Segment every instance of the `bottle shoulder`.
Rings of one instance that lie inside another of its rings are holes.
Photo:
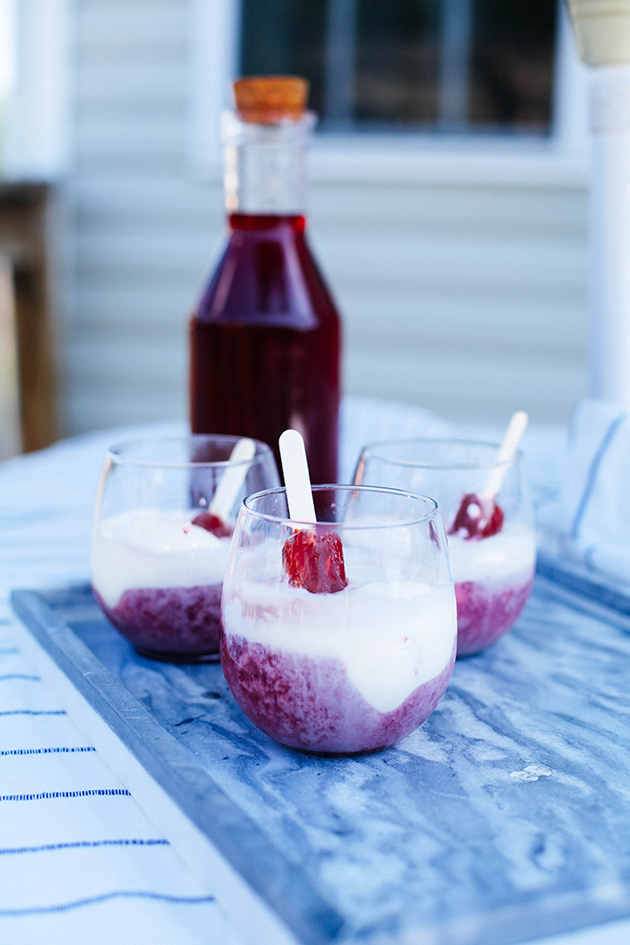
[[[193,319],[202,323],[232,323],[265,325],[310,331],[339,321],[338,311],[305,237],[305,222],[303,217],[284,217],[232,215],[231,228],[225,249],[198,303]]]

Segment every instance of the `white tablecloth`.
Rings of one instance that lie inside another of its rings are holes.
[[[0,943],[14,945],[139,943],[191,945],[237,942],[213,899],[209,898],[124,787],[72,723],[54,697],[28,665],[16,645],[8,600],[10,588],[54,586],[87,579],[90,520],[104,449],[112,440],[112,432],[68,441],[41,452],[12,460],[0,465]]]
[[[239,940],[222,916],[219,905],[204,891],[120,782],[69,719],[20,652],[8,600],[10,589],[58,586],[87,579],[89,538],[94,499],[106,447],[117,440],[183,430],[183,424],[161,424],[94,434],[62,442],[41,452],[0,464],[0,943],[23,945],[104,945],[149,942],[153,945],[231,945]],[[395,437],[447,434],[453,430],[436,418],[411,407],[351,397],[345,401],[342,438],[341,479],[349,482],[359,449],[364,442]],[[555,487],[561,449],[559,431],[549,430],[529,434],[536,496],[543,500]],[[593,945],[604,941],[597,929],[596,937],[562,936],[556,941]],[[606,934],[605,942],[622,942],[612,925]],[[499,436],[500,431],[466,429],[468,434]]]

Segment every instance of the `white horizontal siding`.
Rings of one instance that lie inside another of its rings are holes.
[[[565,191],[584,187],[588,178],[588,163],[584,154],[566,152],[558,142],[540,138],[481,136],[477,137],[414,135],[362,135],[351,138],[331,135],[319,135],[312,152],[313,179],[317,182],[349,183],[356,182],[376,183],[388,186],[403,183],[411,184],[454,185],[469,187],[490,186],[494,189],[513,188],[533,192],[550,188]],[[213,173],[210,162],[206,171]]]
[[[583,326],[576,320],[574,309],[567,306],[561,310],[533,296],[517,305],[510,301],[469,300],[464,307],[460,299],[431,298],[397,299],[395,317],[386,301],[367,297],[355,299],[352,307],[346,306],[346,336],[350,346],[371,344],[380,347],[384,343],[400,346],[410,344],[416,347],[441,345],[454,351],[465,347],[469,355],[485,352],[495,357],[516,352],[534,357],[569,357],[581,359],[583,355]]]
[[[80,60],[77,69],[77,105],[84,110],[101,107],[110,113],[117,109],[125,109],[136,113],[153,110],[157,112],[184,107],[187,89],[185,73],[179,62],[156,55],[148,60],[93,62],[89,60]]]
[[[522,357],[513,353],[506,357],[491,356],[477,350],[472,358],[467,351],[435,348],[429,345],[412,351],[405,347],[380,349],[356,347],[346,363],[346,382],[349,389],[360,392],[368,388],[374,395],[414,402],[460,422],[477,423],[481,417],[502,425],[515,410],[525,408],[536,422],[565,423],[576,396],[583,394],[583,370],[581,361],[569,361],[556,357],[548,359]]]
[[[585,386],[586,190],[581,162],[549,163],[540,147],[527,165],[512,146],[482,164],[455,152],[436,164],[406,144],[394,160],[385,154],[375,170],[363,154],[327,157],[318,144],[310,198],[312,242],[345,318],[345,389],[418,403],[454,419],[483,422],[502,421],[510,410],[523,406],[542,422],[563,421]],[[203,181],[192,176],[187,160],[188,4],[183,0],[79,0],[77,10],[74,129],[75,173],[70,184],[74,245],[74,311],[66,329],[66,415],[68,431],[186,414],[187,320],[209,258],[216,254],[223,227],[222,191],[215,174]]]
[[[149,390],[154,394],[165,385],[169,390],[169,398],[174,384],[179,386],[183,362],[181,345],[173,344],[175,332],[158,332],[152,338],[142,337],[142,357],[138,357],[138,339],[121,331],[115,338],[94,335],[87,340],[79,336],[74,343],[71,359],[74,377],[83,385],[92,378],[109,391],[114,386],[133,393],[143,390]]]
[[[524,192],[522,187],[467,186],[428,181],[402,184],[332,185],[323,181],[315,185],[317,201],[311,200],[312,211],[323,226],[332,220],[338,225],[350,227],[359,222],[382,233],[412,230],[428,226],[464,234],[474,231],[478,232],[511,233],[515,223],[517,233],[573,235],[583,237],[585,233],[584,202],[585,190],[583,186],[569,190],[549,188],[542,190],[533,186]],[[343,199],[344,217],[339,212],[339,199]],[[383,202],[387,205],[388,213],[383,214]]]
[[[390,293],[398,285],[436,288],[441,285],[454,289],[492,292],[512,289],[517,292],[565,289],[570,290],[575,280],[576,266],[584,260],[581,248],[560,240],[535,239],[515,233],[504,239],[488,237],[485,233],[465,234],[415,233],[410,239],[409,234],[381,236],[358,232],[344,237],[329,235],[324,244],[325,234],[317,234],[317,242],[332,279],[334,270],[350,286],[372,285],[376,288],[383,277]]]
[[[173,161],[182,159],[182,137],[185,131],[185,123],[181,115],[172,116],[152,117],[138,116],[133,123],[133,127],[129,129],[129,120],[118,117],[91,119],[87,118],[81,123],[76,136],[76,149],[79,160],[83,162],[106,159],[127,163],[139,160],[143,162],[153,161],[157,155],[162,160]]]
[[[192,302],[188,281],[183,281],[179,288],[170,283],[161,287],[153,286],[143,288],[136,284],[127,287],[119,283],[112,289],[107,279],[102,284],[89,279],[90,287],[79,289],[76,295],[76,305],[78,313],[76,334],[83,338],[97,340],[107,338],[110,333],[124,333],[129,338],[142,339],[149,332],[157,334],[168,332],[172,334],[179,330],[180,325],[191,310]]]
[[[106,177],[84,173],[73,183],[80,217],[84,219],[92,215],[97,226],[118,225],[120,220],[154,223],[170,219],[200,221],[220,227],[224,221],[222,190],[218,182],[213,185],[200,185],[180,170],[178,175],[149,172],[145,167],[141,175],[135,177],[128,171],[123,174],[112,168]]]
[[[186,4],[175,0],[148,0],[144,3],[127,0],[118,0],[118,2],[82,3],[78,4],[76,31],[80,56],[85,59],[130,57],[136,59],[144,54],[160,54],[176,52],[180,55],[188,40],[187,29],[188,24]]]

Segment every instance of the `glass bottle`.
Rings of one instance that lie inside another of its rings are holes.
[[[340,321],[336,306],[306,242],[304,150],[315,122],[314,114],[287,104],[283,83],[301,83],[305,102],[307,86],[304,80],[282,77],[245,80],[235,83],[238,112],[224,115],[226,205],[229,215],[229,237],[223,256],[203,293],[191,320],[190,398],[192,430],[196,433],[225,433],[253,437],[271,445],[278,461],[278,437],[288,426],[296,429],[304,436],[312,478],[315,483],[335,483],[337,478],[338,413],[340,392]],[[242,106],[244,85],[255,98],[253,109]]]

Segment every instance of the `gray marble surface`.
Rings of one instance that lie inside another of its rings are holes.
[[[176,666],[143,660],[107,623],[86,591],[50,600],[76,635],[211,777],[268,843],[346,920],[342,929],[330,927],[318,940],[354,940],[502,945],[630,914],[630,622],[626,616],[607,611],[605,621],[581,609],[580,600],[563,598],[548,581],[539,580],[525,612],[514,630],[485,653],[458,662],[445,697],[425,724],[395,748],[361,758],[331,759],[307,756],[281,747],[254,728],[235,705],[216,664]]]

